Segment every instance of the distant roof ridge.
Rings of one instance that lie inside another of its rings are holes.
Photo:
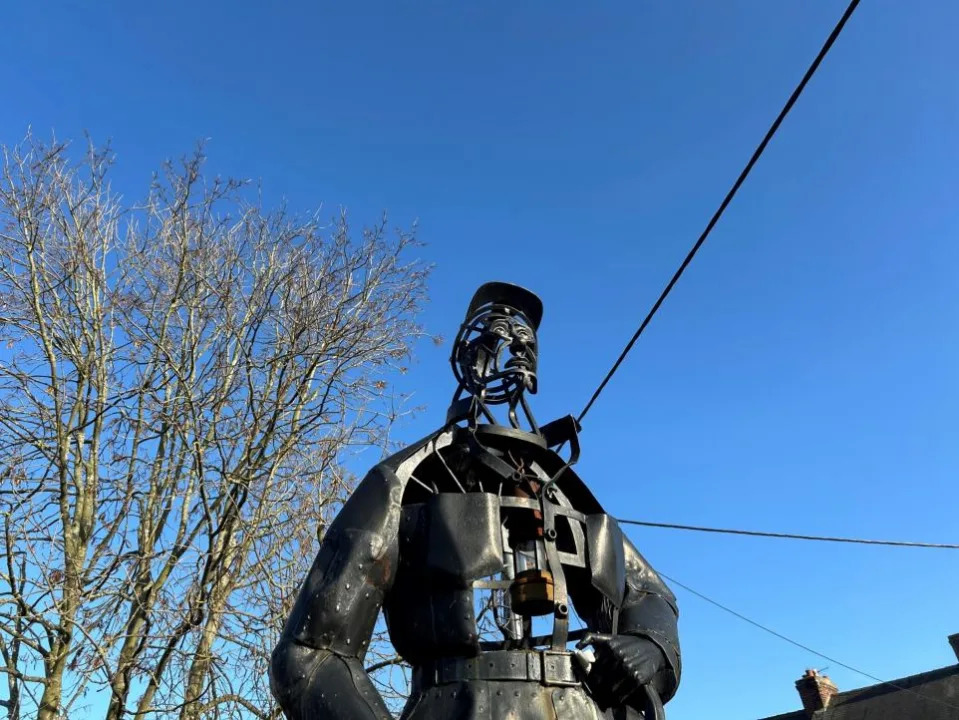
[[[866,695],[876,695],[888,692],[894,692],[903,688],[908,689],[916,685],[950,676],[954,674],[959,675],[959,663],[950,665],[899,678],[884,681],[861,687],[839,692],[833,698],[829,707],[833,707],[853,698],[860,698]],[[770,718],[766,720],[774,720]]]
[[[954,675],[959,677],[959,663],[930,670],[840,692],[833,696],[827,708],[815,712],[812,718],[832,717],[831,711],[839,707],[888,693],[894,693],[901,690],[913,691],[914,694],[921,695],[918,691],[912,690],[917,686],[943,679]],[[806,720],[810,717],[805,710],[798,710],[761,718],[761,720]],[[928,701],[937,703],[941,700],[937,697],[929,697]]]
[[[806,712],[803,710],[799,710],[760,719],[763,720],[804,720],[808,717]]]

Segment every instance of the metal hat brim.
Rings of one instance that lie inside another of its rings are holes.
[[[520,286],[503,282],[489,282],[480,286],[474,294],[467,312],[467,320],[475,315],[477,311],[489,304],[495,304],[509,306],[521,312],[529,321],[532,325],[534,330],[537,330],[542,319],[543,313],[543,304],[540,298],[534,293]]]

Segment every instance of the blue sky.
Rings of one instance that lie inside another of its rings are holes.
[[[120,161],[116,183],[129,197],[141,196],[158,162],[208,137],[213,171],[261,179],[269,198],[286,197],[293,208],[347,206],[357,221],[372,220],[385,208],[399,226],[419,218],[424,258],[436,264],[426,326],[450,339],[475,285],[490,278],[520,282],[541,294],[547,306],[541,338],[540,420],[579,410],[702,227],[844,8],[845,2],[674,1],[669,3],[249,3],[21,3],[4,9],[5,41],[0,48],[0,142],[15,142],[31,124],[37,133],[112,139]],[[862,6],[706,246],[586,421],[581,473],[620,517],[774,530],[955,542],[959,419],[956,266],[959,261],[959,90],[952,70],[959,65],[959,5],[875,0]],[[880,677],[895,677],[955,662],[944,636],[959,631],[955,553],[881,549],[629,529],[630,535],[662,571],[786,635]],[[805,668],[831,664],[773,638],[678,589],[685,663],[684,685],[671,707],[671,720],[745,720],[799,707],[793,684]],[[424,344],[413,371],[399,381],[427,408],[401,431],[412,440],[441,423],[453,385],[445,367],[449,348]],[[833,664],[827,671],[842,689],[871,682]]]

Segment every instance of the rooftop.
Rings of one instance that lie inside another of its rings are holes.
[[[839,693],[829,678],[810,670],[796,683],[805,709],[761,719],[764,720],[959,720],[959,663],[910,676]],[[959,660],[959,644],[954,640],[959,635],[949,637]]]

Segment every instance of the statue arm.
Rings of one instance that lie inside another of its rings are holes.
[[[610,636],[613,628],[613,603],[597,589],[591,586],[588,578],[574,585],[573,599],[589,630],[607,638],[593,643],[597,661],[593,666],[588,681],[597,700],[608,706],[642,703],[642,694],[637,692],[639,685],[651,685],[665,702],[672,698],[679,684],[681,665],[677,625],[678,614],[675,597],[659,576],[628,539],[623,537],[625,568],[625,583],[615,635]]]
[[[618,634],[645,638],[655,644],[662,651],[667,665],[659,674],[655,683],[664,702],[670,700],[677,690],[681,674],[681,655],[678,634],[678,610],[675,597],[660,577],[630,541],[624,537],[626,576],[626,591],[618,625]]]
[[[392,717],[364,669],[363,662],[381,605],[393,582],[398,555],[397,533],[401,492],[400,483],[388,469],[377,467],[372,470],[357,488],[328,530],[272,656],[270,671],[272,691],[290,720],[385,720]]]

